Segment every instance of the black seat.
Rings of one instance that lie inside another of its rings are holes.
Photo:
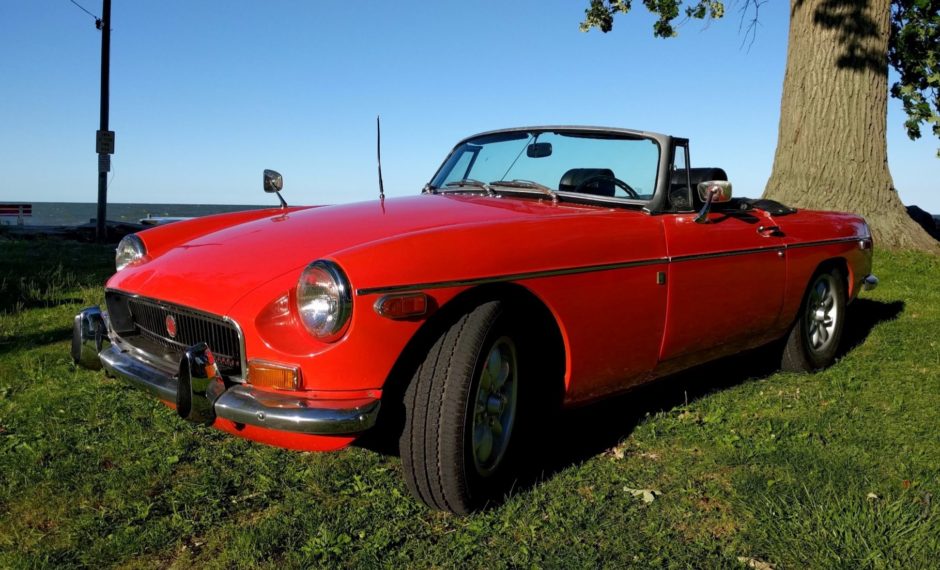
[[[613,182],[614,174],[611,169],[603,168],[574,168],[567,171],[562,177],[559,182],[558,191],[573,192],[585,181],[595,177],[608,177],[606,178],[600,178],[580,188],[580,193],[611,197],[615,196],[615,185]]]

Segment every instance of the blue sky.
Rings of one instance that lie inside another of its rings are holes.
[[[650,17],[640,3],[607,34],[578,31],[586,0],[423,2],[114,0],[112,31],[111,128],[117,132],[109,199],[114,202],[264,204],[277,202],[261,192],[261,170],[274,167],[284,175],[286,200],[298,204],[350,202],[376,196],[375,116],[382,115],[384,177],[387,196],[416,194],[460,137],[489,129],[534,124],[595,124],[642,129],[691,138],[692,165],[725,167],[738,195],[759,196],[769,176],[776,141],[787,32],[787,2],[776,0],[763,6],[756,41],[746,50],[734,5],[722,22],[684,24],[677,39],[653,39]],[[0,14],[4,27],[0,40],[0,200],[94,202],[98,193],[94,134],[98,126],[100,36],[92,19],[67,0],[2,0]],[[901,107],[892,99],[889,111],[889,163],[902,200],[940,214],[938,142],[930,137],[913,143],[905,137]],[[100,15],[101,0],[78,0],[84,7]]]

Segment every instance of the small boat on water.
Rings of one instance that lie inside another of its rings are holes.
[[[147,217],[139,219],[139,224],[146,226],[151,226],[162,225],[174,222],[192,219],[192,217],[164,216],[153,216],[148,213]]]

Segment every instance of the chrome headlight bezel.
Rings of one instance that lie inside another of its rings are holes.
[[[145,259],[147,252],[144,242],[135,234],[129,234],[121,239],[115,251],[115,261],[116,271],[120,271],[129,266],[139,263]]]
[[[297,284],[295,301],[298,315],[305,329],[321,341],[333,342],[341,338],[347,332],[352,312],[352,290],[346,275],[338,265],[328,260],[316,260],[307,266],[301,274]]]

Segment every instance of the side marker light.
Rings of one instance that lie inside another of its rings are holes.
[[[423,293],[419,292],[418,293],[396,294],[386,295],[378,299],[374,305],[374,309],[378,315],[392,319],[403,319],[421,316],[427,313],[429,304],[427,295]]]

